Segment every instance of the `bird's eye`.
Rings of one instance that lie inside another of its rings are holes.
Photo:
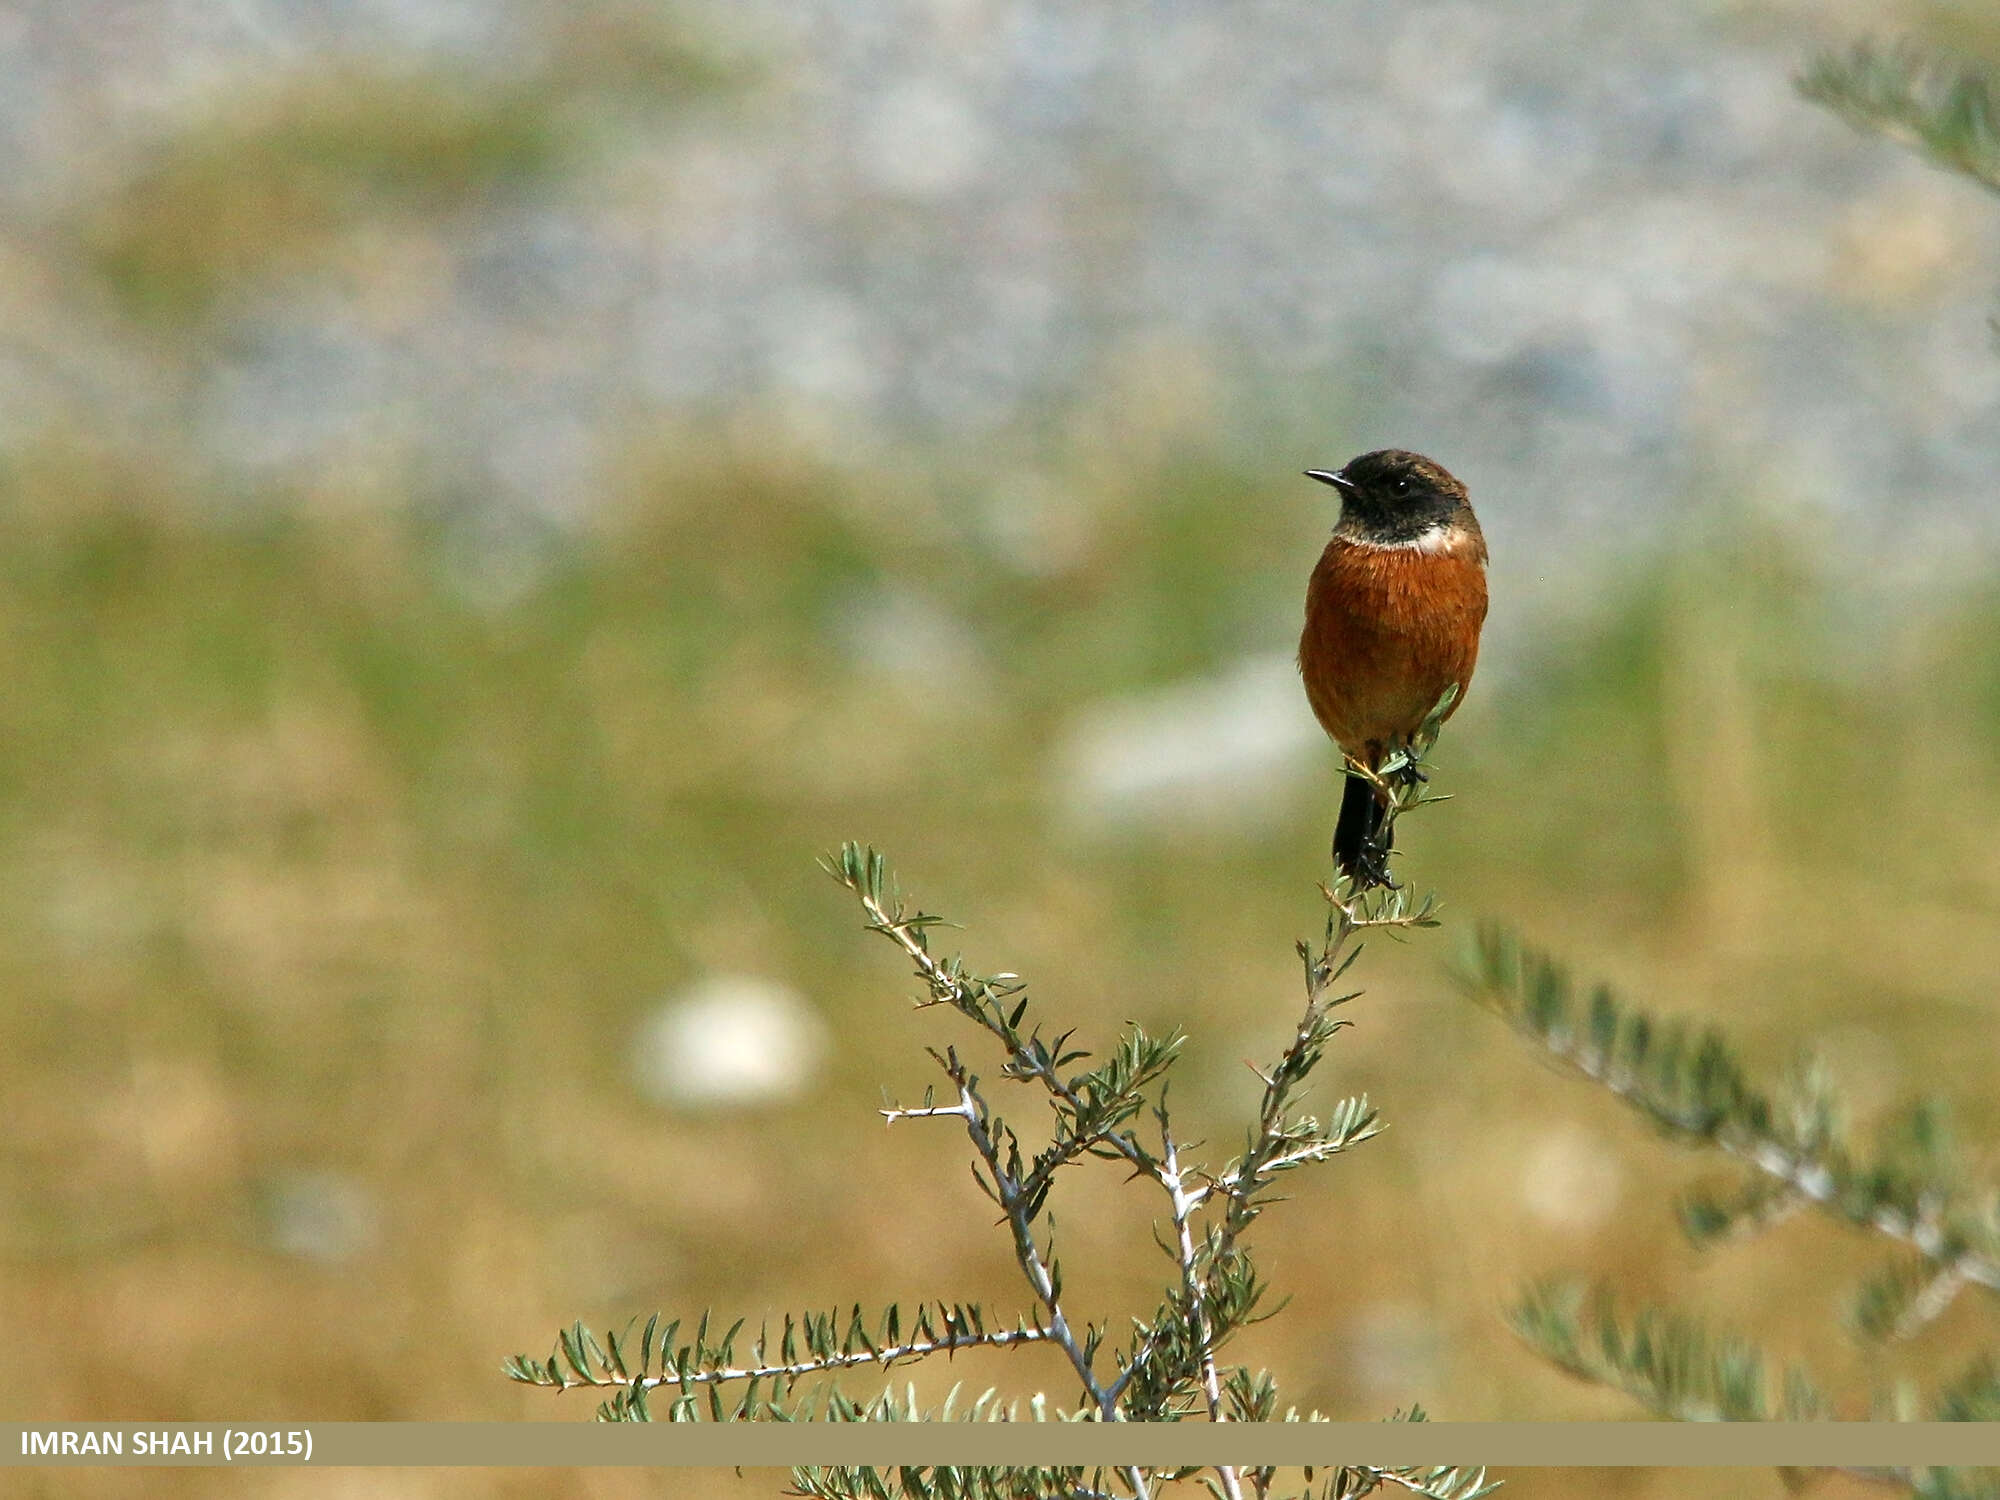
[[[1400,496],[1406,495],[1410,492],[1411,482],[1407,477],[1399,476],[1393,480],[1390,487],[1393,494]]]

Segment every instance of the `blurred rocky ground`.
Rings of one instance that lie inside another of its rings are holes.
[[[2000,465],[2000,367],[1988,322],[2000,273],[2000,214],[1989,200],[1794,98],[1788,79],[1816,48],[1906,27],[1975,50],[2000,34],[1973,10],[1757,2],[1627,10],[1569,0],[1074,4],[1058,0],[737,0],[672,8],[502,0],[241,0],[225,6],[81,1],[0,10],[0,315],[0,456],[52,441],[110,444],[181,472],[219,504],[299,494],[469,508],[477,546],[516,563],[519,537],[593,511],[635,443],[793,447],[862,470],[900,452],[962,486],[967,516],[1028,572],[1061,571],[1100,499],[1076,472],[1079,447],[1107,466],[1185,448],[1270,477],[1389,442],[1427,448],[1468,478],[1490,524],[1502,597],[1560,605],[1579,585],[1570,563],[1643,548],[1722,488],[1853,557],[1894,591],[1984,566],[2000,538],[1989,482]]]

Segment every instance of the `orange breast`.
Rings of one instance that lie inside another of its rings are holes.
[[[1448,686],[1457,683],[1462,692],[1472,676],[1488,600],[1483,562],[1475,548],[1429,554],[1412,548],[1371,547],[1335,537],[1328,545],[1310,579],[1299,659],[1307,696],[1319,722],[1344,750],[1372,764],[1417,728]]]

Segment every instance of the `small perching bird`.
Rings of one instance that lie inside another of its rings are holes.
[[[1443,717],[1455,711],[1473,674],[1487,604],[1485,542],[1464,486],[1438,463],[1415,453],[1391,449],[1362,454],[1337,471],[1307,470],[1308,476],[1334,487],[1341,496],[1340,517],[1309,582],[1299,661],[1308,700],[1321,725],[1349,759],[1373,773],[1410,741],[1450,688],[1458,689]],[[1392,885],[1387,864],[1392,833],[1385,827],[1386,799],[1378,781],[1348,775],[1332,847],[1335,864],[1361,888]]]

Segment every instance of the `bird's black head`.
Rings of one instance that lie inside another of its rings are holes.
[[[1465,487],[1439,464],[1421,455],[1389,448],[1359,455],[1339,471],[1308,470],[1308,476],[1339,489],[1343,502],[1338,531],[1357,540],[1383,545],[1416,545],[1459,528],[1478,536]]]

